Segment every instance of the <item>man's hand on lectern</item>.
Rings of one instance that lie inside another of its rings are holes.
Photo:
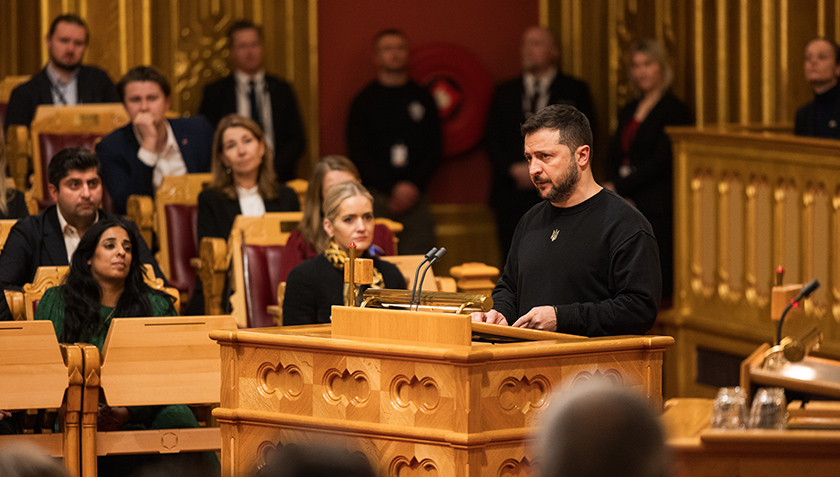
[[[479,322],[484,322],[492,324],[508,325],[506,318],[502,314],[495,310],[491,310],[488,312],[475,312],[471,314],[472,321]]]
[[[556,331],[557,327],[557,320],[555,308],[552,306],[541,306],[532,308],[529,312],[518,319],[512,326],[518,327],[528,328],[551,331]]]

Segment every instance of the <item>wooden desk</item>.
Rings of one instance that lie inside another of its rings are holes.
[[[685,475],[692,477],[756,477],[795,476],[800,477],[837,475],[840,464],[840,430],[788,430],[784,431],[762,430],[717,430],[708,428],[713,403],[711,399],[668,400],[663,418],[668,434],[668,444],[672,448],[677,466],[685,471]]]
[[[395,476],[416,471],[435,471],[442,476],[532,475],[533,456],[526,444],[540,415],[548,406],[551,393],[598,375],[635,389],[647,396],[656,405],[661,406],[661,372],[663,351],[674,342],[670,337],[650,336],[591,339],[538,332],[538,341],[501,343],[474,342],[469,345],[433,345],[385,340],[332,338],[331,324],[212,332],[211,337],[220,343],[222,356],[222,384],[221,407],[212,412],[221,424],[223,476],[246,475],[260,465],[274,448],[287,444],[330,441],[364,453],[383,475]]]

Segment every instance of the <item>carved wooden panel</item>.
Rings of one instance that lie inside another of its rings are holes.
[[[656,406],[661,406],[662,350],[650,348],[645,337],[579,343],[574,353],[553,341],[491,345],[440,347],[406,346],[388,342],[330,339],[328,326],[278,328],[263,333],[243,331],[221,337],[223,366],[222,403],[213,413],[222,425],[223,451],[222,458],[225,475],[243,475],[259,465],[279,446],[312,442],[336,444],[364,454],[387,476],[437,475],[442,476],[532,476],[536,463],[527,444],[542,412],[550,408],[553,393],[596,379],[605,379],[641,392]],[[659,337],[654,348],[672,340]]]

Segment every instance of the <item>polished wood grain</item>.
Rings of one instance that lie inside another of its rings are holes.
[[[494,344],[469,341],[470,324],[467,317],[461,323],[467,331],[460,344],[420,343],[413,339],[406,341],[358,336],[381,332],[363,323],[379,310],[362,311],[351,308],[347,325],[353,337],[340,337],[339,324],[212,332],[210,336],[222,346],[222,405],[213,413],[222,426],[222,463],[224,475],[241,475],[253,471],[273,448],[294,443],[333,441],[364,453],[383,475],[400,476],[422,471],[455,476],[534,475],[534,456],[527,444],[541,413],[550,406],[550,394],[600,376],[644,394],[657,407],[661,407],[661,353],[674,342],[670,337],[623,337],[590,339],[537,331],[529,337],[537,341]],[[415,321],[421,329],[428,314],[384,311],[402,323]],[[533,330],[518,330],[524,335]]]

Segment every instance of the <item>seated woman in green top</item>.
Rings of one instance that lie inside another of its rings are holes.
[[[111,320],[116,317],[176,316],[172,298],[167,294],[149,287],[145,282],[141,261],[133,259],[133,251],[137,249],[137,237],[119,220],[100,220],[92,225],[85,233],[72,257],[69,271],[63,285],[48,289],[42,297],[35,314],[35,320],[51,320],[60,342],[86,342],[96,345],[101,351]],[[101,403],[97,420],[97,429],[102,432],[123,429],[157,429],[198,427],[198,422],[188,407],[183,405],[159,406],[111,407]],[[126,470],[125,466],[143,465],[131,456],[119,456],[119,459],[100,459],[100,475],[109,475],[108,468],[113,468],[116,475]],[[198,460],[210,459],[218,465],[214,452]]]

